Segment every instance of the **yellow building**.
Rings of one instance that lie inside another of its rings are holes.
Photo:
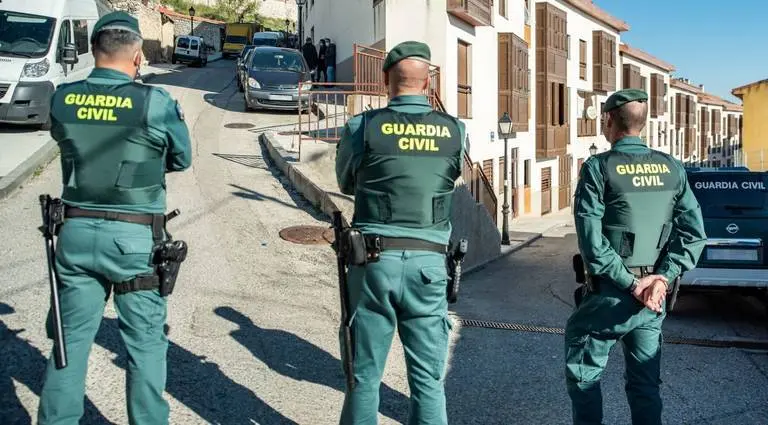
[[[768,78],[733,89],[732,94],[743,100],[743,109],[742,150],[747,167],[751,170],[758,171],[766,171],[768,167]]]

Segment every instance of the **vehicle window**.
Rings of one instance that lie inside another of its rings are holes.
[[[77,54],[79,55],[83,54],[88,53],[89,49],[89,41],[87,21],[85,20],[74,20],[73,23],[74,41],[76,46]]]
[[[688,174],[689,184],[701,207],[703,217],[708,218],[740,216],[749,217],[764,216],[768,215],[768,174],[756,172],[694,172]]]
[[[198,49],[199,45],[198,40],[192,39],[191,42],[190,48],[195,50]]]
[[[177,42],[177,47],[180,48],[188,49],[189,47],[189,39],[185,38],[179,38]]]
[[[288,71],[299,72],[306,72],[307,69],[303,58],[300,54],[291,52],[278,52],[270,51],[266,52],[262,51],[253,51],[256,52],[252,55],[251,64],[252,68],[268,69]]]
[[[48,52],[52,40],[55,19],[47,17],[7,11],[0,11],[0,55],[5,56],[35,58],[42,57]]]
[[[240,56],[241,60],[246,58],[247,54],[253,49],[253,46],[246,46],[241,52]]]
[[[247,44],[247,38],[244,36],[227,35],[225,39],[226,44],[227,43],[240,44]]]
[[[258,38],[253,40],[253,44],[257,46],[275,46],[277,45],[277,41],[276,39],[268,38]]]

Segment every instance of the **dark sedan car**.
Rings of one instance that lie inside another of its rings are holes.
[[[309,110],[309,92],[311,88],[311,78],[309,69],[301,53],[293,49],[275,47],[259,46],[253,50],[249,56],[248,77],[246,81],[245,100],[246,110],[256,109],[301,110]],[[301,95],[298,94],[301,85]]]

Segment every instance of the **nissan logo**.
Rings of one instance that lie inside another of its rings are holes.
[[[739,231],[739,227],[734,223],[730,223],[732,224],[727,225],[726,230],[728,233],[733,234],[737,233]]]

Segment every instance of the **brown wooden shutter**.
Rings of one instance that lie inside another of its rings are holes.
[[[498,33],[498,115],[500,116],[505,112],[512,114],[510,107],[512,99],[512,88],[511,83],[513,80],[512,74],[514,71],[510,65],[512,61],[510,57],[511,49],[511,39],[509,33]]]

